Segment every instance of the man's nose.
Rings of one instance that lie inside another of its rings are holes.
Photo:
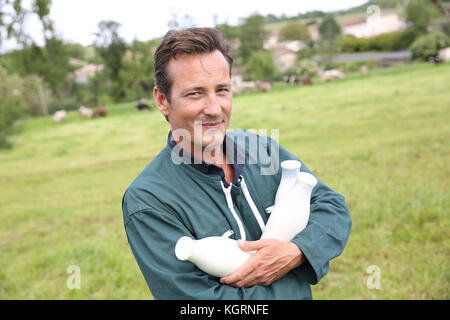
[[[206,101],[205,99],[204,111],[203,109],[204,114],[211,115],[216,115],[221,114],[222,110],[220,105],[219,100],[215,94],[211,94],[209,95],[208,95]]]

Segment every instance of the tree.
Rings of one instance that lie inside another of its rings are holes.
[[[332,58],[337,49],[338,45],[338,40],[341,33],[341,29],[336,21],[333,16],[328,16],[320,23],[319,28],[319,32],[321,36],[320,47],[321,52],[322,50],[322,55],[325,59],[323,61],[325,65],[329,64],[332,60]]]
[[[288,23],[280,29],[280,40],[284,41],[289,40],[299,40],[304,42],[307,43],[311,41],[311,37],[308,30],[307,26],[299,22],[294,21]]]
[[[330,42],[333,42],[341,33],[341,29],[337,22],[336,21],[333,16],[329,16],[323,20],[318,27],[322,40]]]
[[[131,45],[127,53],[123,58],[123,67],[120,72],[119,79],[121,85],[125,92],[125,98],[128,100],[136,100],[145,96],[149,97],[151,90],[145,90],[146,85],[147,87],[152,88],[154,84],[154,51],[155,47],[153,42],[140,42],[135,40]]]
[[[119,31],[121,24],[114,21],[101,21],[98,25],[99,30],[96,34],[95,46],[98,53],[102,59],[106,68],[106,71],[112,83],[112,94],[117,101],[125,95],[123,90],[120,86],[119,77],[120,72],[123,66],[122,57],[125,53],[126,47],[125,41],[119,36]]]
[[[224,39],[228,40],[235,39],[239,37],[239,28],[235,26],[230,25],[226,23],[221,23],[223,24],[218,24],[214,27],[217,29],[221,32]]]
[[[63,91],[67,89],[67,82],[66,80],[69,73],[69,56],[67,55],[63,41],[54,36],[46,40],[46,46],[44,51],[42,49],[45,61],[42,64],[41,72],[36,72],[47,81],[50,85],[54,94],[61,98],[63,95]]]
[[[423,34],[427,33],[430,20],[430,12],[428,2],[423,0],[410,0],[405,8],[406,22],[408,26],[404,33],[405,40],[410,44],[419,36]]]
[[[272,53],[269,51],[261,50],[252,53],[245,65],[244,78],[251,81],[260,80],[271,80],[278,75],[278,69],[274,61]]]
[[[9,1],[6,1],[6,4],[12,4],[12,12],[10,15],[10,22],[6,26],[8,39],[14,38],[19,46],[20,48],[24,50],[23,59],[22,63],[29,74],[31,71],[30,57],[27,53],[26,49],[30,47],[33,42],[31,37],[25,32],[25,23],[28,17],[29,11],[24,8],[21,0],[14,0],[13,2]]]
[[[50,63],[52,67],[55,67],[55,61],[52,49],[52,47],[49,43],[51,38],[53,38],[53,23],[49,16],[50,12],[51,0],[35,0],[32,7],[34,12],[39,18],[41,22],[43,29],[43,34],[47,50]]]
[[[267,33],[264,28],[264,17],[258,14],[254,14],[247,18],[246,18],[239,28],[239,37],[241,41],[241,45],[239,49],[239,54],[245,64],[253,52],[263,49],[265,39]]]
[[[23,5],[21,0],[10,1],[4,2],[0,4],[0,8],[6,4],[11,6],[7,10],[10,21],[7,26],[8,34],[8,38],[14,38],[21,49],[15,51],[10,54],[5,54],[2,59],[4,64],[10,72],[13,71],[24,77],[30,74],[34,74],[38,75],[42,78],[50,85],[52,90],[61,99],[63,90],[67,84],[66,80],[68,72],[68,58],[65,52],[62,40],[57,39],[53,34],[53,24],[49,17],[51,2],[50,0],[34,0],[32,3],[32,11],[27,10]],[[35,44],[31,38],[25,31],[25,26],[30,13],[35,13],[39,18],[43,26],[43,30],[45,41],[45,48],[42,48]]]
[[[410,0],[407,5],[405,9],[406,13],[406,22],[410,24],[417,32],[422,33],[426,33],[428,26],[430,22],[430,14],[429,7],[427,1],[421,0]]]

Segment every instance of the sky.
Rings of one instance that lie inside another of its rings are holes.
[[[168,23],[174,14],[181,18],[187,15],[191,16],[195,25],[199,27],[213,27],[215,19],[218,23],[227,23],[237,25],[240,18],[244,18],[256,12],[263,15],[270,14],[292,16],[314,10],[331,11],[345,9],[363,4],[368,0],[316,0],[312,1],[280,0],[271,1],[261,0],[224,0],[220,1],[204,0],[165,0],[161,1],[141,0],[53,0],[50,14],[55,26],[57,35],[66,41],[79,43],[85,46],[93,43],[98,23],[103,20],[112,20],[121,23],[120,35],[129,43],[135,39],[144,41],[163,36],[168,30]],[[43,45],[42,31],[39,21],[34,16],[27,21],[27,30],[39,45]],[[11,40],[5,44],[9,48],[14,45]],[[31,0],[24,0],[30,4]]]

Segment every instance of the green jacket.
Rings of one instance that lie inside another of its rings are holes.
[[[235,142],[234,158],[246,159],[238,180],[228,187],[218,174],[208,175],[198,170],[171,148],[168,144],[140,174],[126,190],[122,202],[124,223],[129,243],[136,260],[155,299],[312,299],[310,284],[315,284],[328,273],[330,260],[341,254],[348,239],[351,227],[351,218],[344,198],[319,181],[312,193],[309,224],[291,241],[297,244],[308,260],[269,286],[254,286],[250,288],[236,288],[220,283],[218,278],[206,274],[189,261],[178,261],[174,252],[176,241],[183,236],[189,236],[195,239],[221,235],[230,230],[234,230],[233,239],[258,240],[269,217],[281,176],[280,163],[285,160],[298,159],[269,137],[255,135],[246,130],[228,131],[227,139]],[[255,138],[258,142],[256,154],[248,151],[255,149],[250,140]],[[311,172],[302,162],[301,171]],[[273,159],[269,165],[267,159]]]

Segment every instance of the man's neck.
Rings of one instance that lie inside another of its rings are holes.
[[[208,147],[196,146],[185,140],[184,144],[182,138],[177,141],[170,131],[169,138],[169,143],[172,149],[175,144],[185,152],[183,156],[190,156],[194,162],[191,164],[211,164],[222,169],[224,174],[224,178],[229,185],[233,183],[235,179],[235,169],[226,154],[228,149],[231,148],[231,156],[236,152],[235,145],[229,146],[225,142],[226,136],[223,142],[214,148],[210,146]],[[243,166],[238,166],[238,176]]]

